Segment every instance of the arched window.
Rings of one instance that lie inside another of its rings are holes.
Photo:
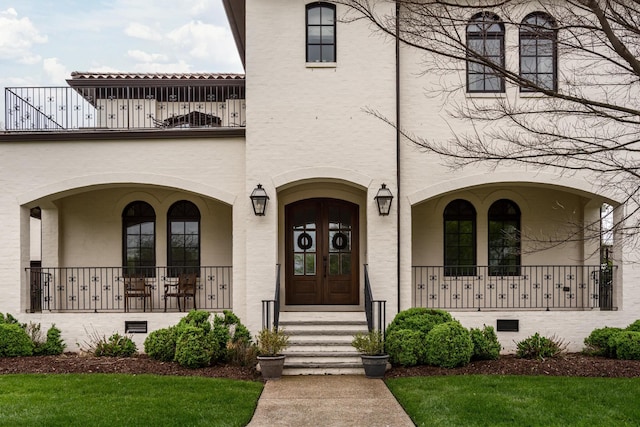
[[[169,275],[175,277],[182,273],[199,273],[200,261],[200,213],[196,205],[188,201],[183,200],[175,203],[169,208],[167,216],[168,234],[168,255]]]
[[[526,16],[521,24],[519,33],[520,41],[520,73],[521,77],[544,89],[557,90],[557,32],[555,22],[548,14],[536,12]],[[531,87],[521,86],[521,91],[536,91]]]
[[[511,276],[520,274],[521,252],[520,227],[520,218],[521,214],[518,206],[510,200],[502,199],[493,203],[490,208],[488,214],[488,251],[489,275],[498,275]]]
[[[122,214],[123,232],[123,260],[124,274],[128,275],[139,274],[148,277],[155,277],[155,268],[156,264],[155,251],[155,225],[156,217],[155,212],[152,206],[145,202],[139,201],[135,201],[126,206]]]
[[[444,210],[444,254],[445,276],[471,276],[476,274],[476,213],[475,209],[471,203],[466,200],[458,199],[449,203]]]
[[[334,4],[319,2],[306,5],[306,62],[336,62],[336,9]]]
[[[489,66],[482,63],[484,61],[490,62],[500,67],[505,67],[505,32],[504,25],[496,14],[483,12],[472,17],[466,29],[467,45],[467,92],[505,92],[504,78]]]

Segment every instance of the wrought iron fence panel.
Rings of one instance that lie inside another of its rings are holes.
[[[474,272],[469,275],[456,275],[456,269],[442,266],[412,266],[413,297],[415,306],[420,307],[460,310],[480,310],[487,309],[510,310],[543,310],[562,309],[566,310],[599,309],[606,310],[611,309],[612,302],[613,276],[610,269],[605,270],[599,265],[557,265],[553,266],[518,266],[514,275],[495,274],[495,270],[488,266],[470,266],[459,269],[460,272]]]

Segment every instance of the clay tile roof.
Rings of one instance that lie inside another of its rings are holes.
[[[227,73],[131,73],[119,72],[111,73],[89,72],[82,72],[76,71],[71,73],[72,80],[119,80],[128,79],[147,80],[241,80],[245,78],[245,74]]]

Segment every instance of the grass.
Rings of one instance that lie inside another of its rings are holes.
[[[523,376],[448,376],[444,377],[414,377],[391,379],[387,381],[388,387],[418,426],[612,426],[637,425],[640,421],[640,378],[594,378]]]
[[[262,383],[211,378],[158,376],[154,375],[84,374],[66,374],[46,375],[0,375],[0,426],[111,426],[245,426],[251,418],[263,387]]]

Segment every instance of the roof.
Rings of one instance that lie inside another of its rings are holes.
[[[141,73],[113,72],[106,73],[96,72],[83,72],[75,71],[71,73],[71,80],[103,80],[107,79],[112,80],[244,80],[245,74],[229,73]]]

